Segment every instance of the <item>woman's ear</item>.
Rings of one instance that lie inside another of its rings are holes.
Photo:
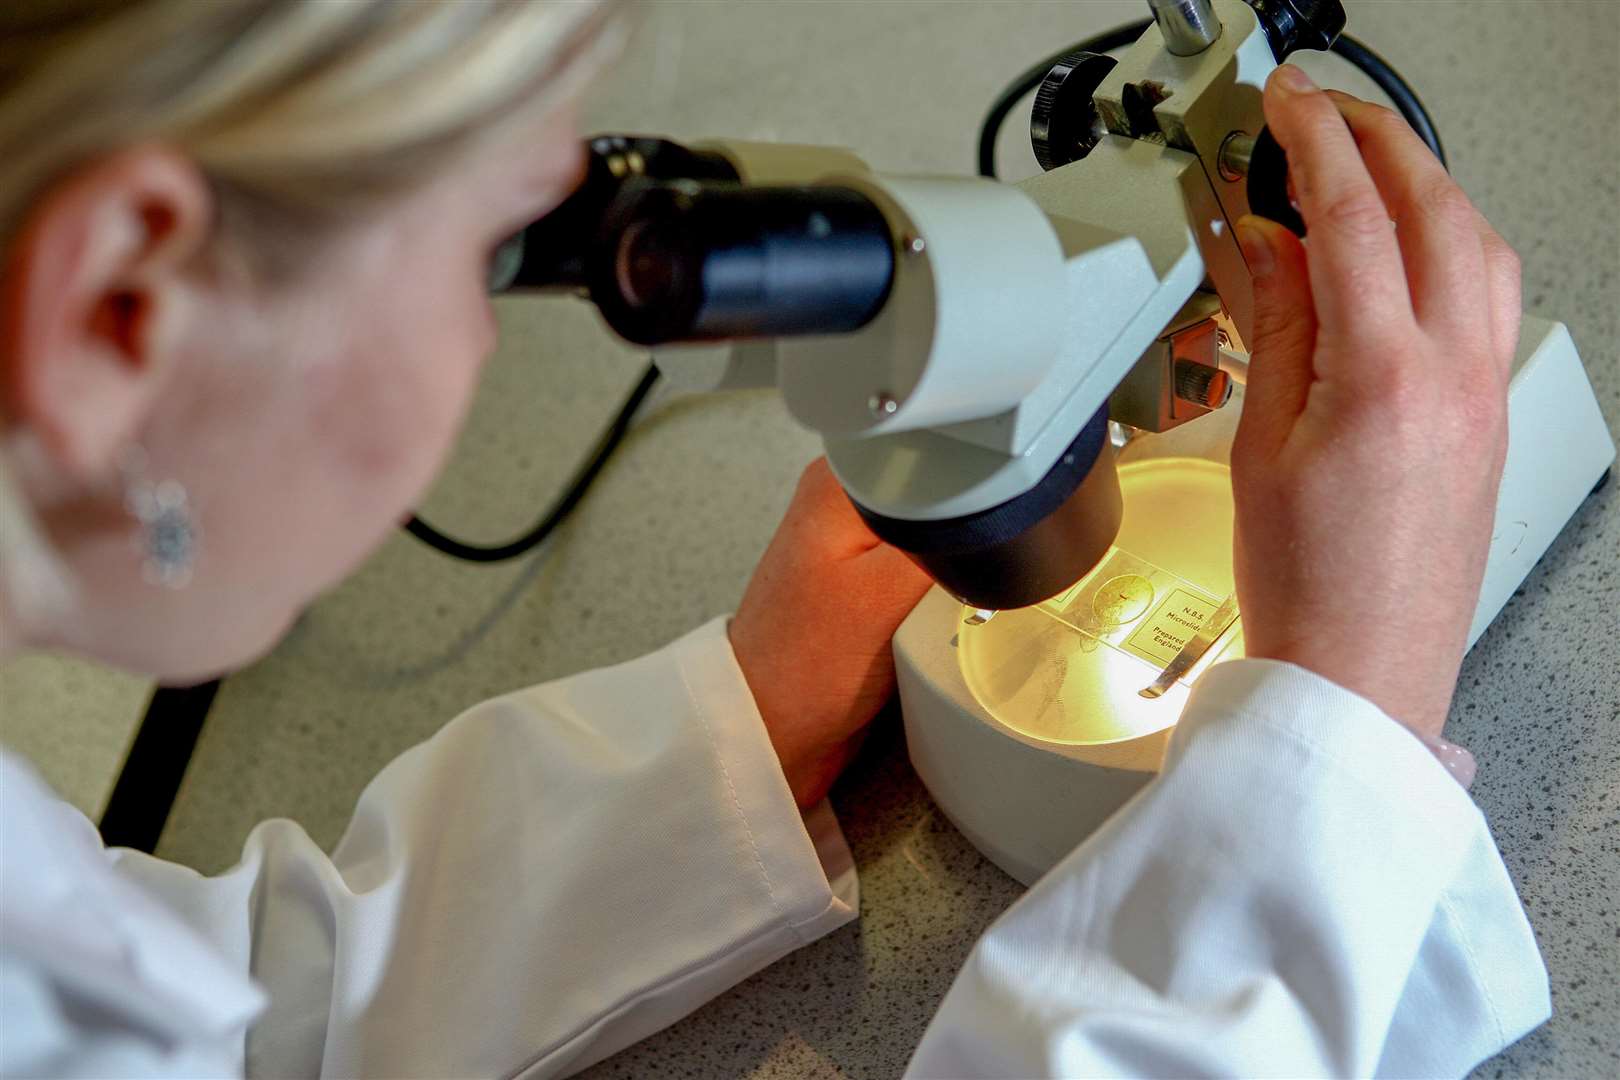
[[[162,146],[140,146],[92,161],[50,185],[26,214],[8,252],[0,282],[0,416],[33,432],[46,452],[69,476],[86,483],[108,474],[119,452],[135,437],[177,363],[184,341],[206,314],[199,309],[194,262],[209,238],[214,199],[205,176],[184,154]]]

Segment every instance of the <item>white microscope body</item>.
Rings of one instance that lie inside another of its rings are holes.
[[[857,506],[894,528],[949,531],[965,521],[994,531],[1004,508],[1045,492],[1040,509],[1079,507],[1054,544],[1079,555],[1085,578],[1026,583],[1025,605],[1062,591],[1058,599],[991,618],[936,588],[905,622],[893,643],[911,759],[939,806],[976,846],[1018,880],[1032,882],[1155,775],[1189,685],[1217,657],[1241,655],[1241,628],[1230,607],[1230,490],[1223,471],[1238,415],[1253,313],[1251,281],[1231,224],[1248,211],[1247,152],[1263,124],[1261,88],[1276,62],[1254,10],[1241,0],[1154,3],[1159,19],[1096,86],[1097,137],[1084,157],[1022,182],[875,176],[848,153],[795,147],[716,143],[744,183],[816,183],[856,190],[881,209],[896,242],[892,285],[879,313],[854,333],[744,341],[708,353],[709,386],[778,384],[794,417],[824,436],[831,465]],[[1484,587],[1468,640],[1476,640],[1613,462],[1616,452],[1569,334],[1562,325],[1527,316],[1509,390],[1509,449]],[[1106,409],[1113,436],[1053,489]],[[691,384],[705,350],[663,350],[663,368]]]
[[[973,690],[964,666],[963,633],[980,633],[1005,619],[1022,619],[1001,631],[1052,667],[1063,660],[1040,653],[1042,641],[1062,632],[1046,613],[1003,612],[985,628],[965,625],[972,612],[937,588],[915,609],[893,640],[909,753],[915,769],[946,816],[989,858],[1017,880],[1029,885],[1074,848],[1156,774],[1186,694],[1184,685],[1155,701],[1131,700],[1131,687],[1121,687],[1116,705],[1127,702],[1139,719],[1158,709],[1158,721],[1137,719],[1143,734],[1103,742],[1074,742],[1049,725],[1043,738],[1002,694]],[[1472,647],[1615,460],[1615,450],[1573,343],[1564,325],[1526,316],[1508,394],[1509,446],[1483,588],[1468,637]],[[1220,413],[1164,434],[1140,436],[1121,450],[1122,463],[1193,458],[1224,466],[1241,404],[1241,391]],[[1079,727],[1115,728],[1108,717],[1084,716]],[[1071,662],[1099,655],[1073,652]],[[1126,492],[1126,517],[1132,514],[1131,493]]]

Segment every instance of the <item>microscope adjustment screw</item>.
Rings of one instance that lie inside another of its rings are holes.
[[[1174,367],[1174,390],[1177,397],[1184,401],[1212,410],[1222,407],[1232,394],[1232,382],[1228,372],[1189,360],[1177,360]]]
[[[1222,178],[1230,182],[1237,182],[1249,174],[1256,138],[1242,131],[1233,131],[1226,136],[1219,149],[1217,157],[1218,170]]]

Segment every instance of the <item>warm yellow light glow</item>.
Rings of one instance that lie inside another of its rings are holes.
[[[1204,459],[1169,457],[1136,461],[1118,467],[1125,510],[1115,552],[1056,604],[1002,612],[988,622],[960,627],[959,654],[965,680],[981,705],[1006,726],[1038,740],[1069,745],[1107,744],[1142,738],[1174,724],[1189,693],[1185,682],[1173,685],[1161,698],[1147,699],[1139,694],[1163,669],[1144,657],[1164,653],[1143,645],[1150,621],[1176,587],[1218,600],[1233,592],[1231,488],[1228,467]],[[1216,659],[1243,655],[1240,628],[1233,628],[1188,675],[1192,679]],[[1064,621],[1056,612],[1075,600],[1080,617]],[[1090,634],[1070,624],[1091,626]]]

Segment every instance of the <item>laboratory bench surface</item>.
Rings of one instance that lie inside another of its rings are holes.
[[[816,444],[767,392],[664,398],[646,415],[566,530],[543,556],[500,567],[455,564],[401,536],[309,611],[275,654],[224,682],[157,852],[212,873],[232,864],[251,825],[267,816],[292,816],[330,847],[369,776],[475,701],[530,683],[630,658],[732,608]],[[1488,816],[1551,971],[1555,1018],[1478,1071],[1483,1078],[1620,1076],[1620,482],[1589,500],[1467,658],[1447,733],[1479,758],[1474,795]],[[1145,14],[1140,2],[687,2],[650,3],[640,35],[603,83],[586,116],[589,129],[848,144],[883,171],[967,173],[982,112],[1006,80],[1064,44]],[[1620,419],[1620,8],[1608,3],[1349,2],[1349,29],[1405,72],[1431,106],[1462,184],[1524,258],[1526,308],[1569,324],[1613,431]],[[665,1031],[595,1067],[592,1077],[882,1077],[898,1075],[973,941],[1023,890],[976,852],[938,812],[910,769],[896,718],[888,716],[833,796],[861,873],[862,918],[777,963]],[[642,357],[608,340],[589,311],[568,301],[501,300],[502,339],[457,452],[423,509],[430,521],[459,535],[492,540],[522,530],[559,487],[641,369]],[[1000,143],[1004,174],[1034,173],[1021,107]],[[32,728],[10,695],[3,736],[38,752],[51,776],[63,740],[14,738]],[[1376,98],[1370,85],[1335,58],[1309,56],[1303,65],[1325,83]]]

